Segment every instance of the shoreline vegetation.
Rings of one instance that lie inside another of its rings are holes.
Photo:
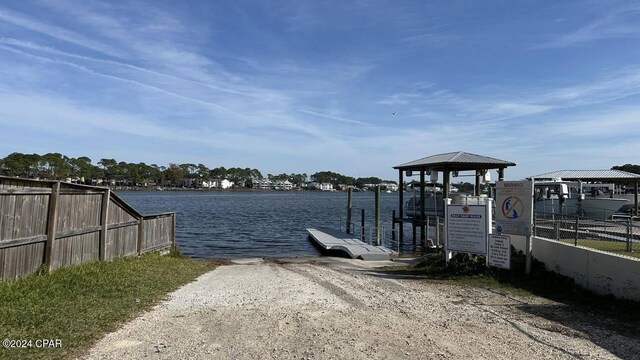
[[[247,189],[271,187],[278,189],[305,189],[336,190],[348,187],[363,188],[379,185],[390,187],[397,184],[394,180],[385,180],[375,177],[362,177],[356,178],[329,171],[320,171],[313,174],[302,173],[263,174],[257,169],[234,167],[226,168],[222,166],[209,168],[203,164],[184,163],[178,164],[171,163],[167,166],[160,166],[156,164],[136,163],[129,163],[106,158],[100,159],[95,165],[87,155],[75,158],[58,153],[36,154],[26,154],[15,152],[0,159],[0,175],[33,179],[59,180],[87,185],[118,187],[151,188],[162,187],[197,189],[202,188]]]

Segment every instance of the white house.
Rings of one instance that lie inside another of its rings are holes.
[[[219,184],[219,186],[223,189],[227,189],[233,186],[234,184],[234,183],[226,179],[223,179]]]
[[[319,185],[319,189],[322,191],[333,191],[333,185],[330,183],[320,183]]]

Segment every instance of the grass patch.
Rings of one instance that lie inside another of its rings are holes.
[[[640,258],[640,244],[636,243],[632,244],[632,251],[627,251],[627,243],[622,241],[601,240],[597,239],[592,239],[578,238],[577,245],[594,249],[637,258]],[[575,245],[576,243],[575,239],[561,239],[560,241],[571,245]]]
[[[148,254],[143,256],[118,259],[111,262],[95,262],[61,269],[51,274],[35,275],[19,280],[0,283],[0,338],[33,340],[33,348],[19,349],[0,348],[0,359],[59,359],[79,356],[104,334],[115,330],[123,323],[162,300],[167,294],[215,267],[216,262],[184,258],[179,255],[161,256],[157,254]],[[35,339],[61,339],[62,348],[41,349],[35,348]]]
[[[579,286],[570,278],[545,270],[543,263],[533,259],[530,276],[525,274],[525,266],[526,258],[521,251],[515,252],[512,246],[512,257],[511,270],[505,270],[485,267],[485,256],[462,254],[455,254],[447,268],[443,253],[429,254],[425,256],[421,262],[413,266],[390,268],[386,271],[400,274],[421,275],[428,281],[501,290],[518,295],[536,295],[562,303],[578,307],[588,311],[594,311],[612,318],[620,319],[621,323],[628,324],[628,330],[635,333],[640,330],[637,325],[640,324],[640,307],[638,302],[617,299],[612,296],[601,296]]]

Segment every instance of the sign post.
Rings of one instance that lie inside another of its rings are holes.
[[[529,274],[531,267],[531,234],[533,219],[533,198],[534,190],[533,181],[498,181],[496,184],[496,230],[498,234],[522,235],[526,237],[526,273]]]

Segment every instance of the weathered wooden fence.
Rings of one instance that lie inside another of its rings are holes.
[[[109,260],[168,248],[175,245],[175,212],[143,216],[107,188],[72,184],[60,182],[10,178],[0,176],[0,280],[16,278],[33,273],[43,265],[48,272],[65,266],[97,260]]]

